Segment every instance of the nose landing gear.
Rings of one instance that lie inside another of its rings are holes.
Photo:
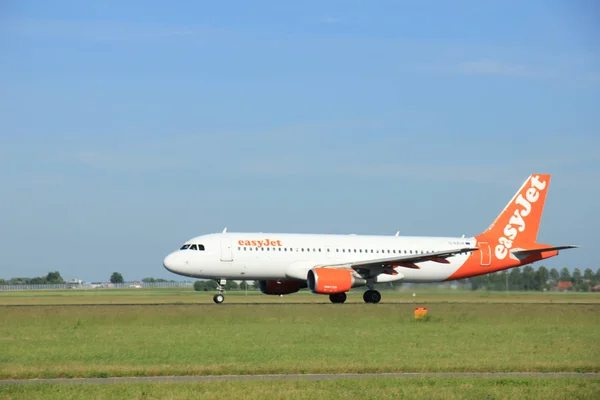
[[[222,292],[224,289],[224,285],[226,284],[226,280],[224,279],[219,279],[217,280],[216,281],[218,294],[214,295],[213,300],[216,304],[220,304],[224,302],[224,294],[223,296]]]

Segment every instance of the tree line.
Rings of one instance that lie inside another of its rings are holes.
[[[572,290],[579,291],[590,291],[596,286],[600,284],[600,268],[594,273],[591,268],[586,268],[582,273],[579,268],[575,268],[572,273],[566,268],[562,268],[559,272],[555,267],[549,270],[545,267],[541,266],[536,270],[530,265],[479,276],[458,281],[470,284],[472,290],[484,289],[489,290],[513,290],[536,291],[544,291],[556,289],[558,282],[570,282],[572,286]]]
[[[46,276],[34,277],[33,278],[21,277],[12,278],[8,280],[0,279],[0,285],[24,285],[47,284],[64,284],[65,282],[58,270],[53,272],[49,272]]]
[[[594,273],[591,268],[586,268],[583,272],[577,267],[572,272],[563,267],[560,271],[555,268],[549,270],[541,265],[537,270],[529,265],[524,267],[520,267],[456,281],[460,283],[470,285],[472,290],[504,290],[545,291],[555,289],[559,282],[570,282],[574,291],[591,291],[595,286],[600,285],[600,268]],[[61,276],[59,271],[53,271],[44,276],[30,278],[18,277],[7,280],[0,278],[0,285],[24,285],[47,284],[64,284],[65,280]],[[233,280],[228,280],[225,286],[225,290],[253,290],[258,289],[258,282],[254,281],[237,283]],[[194,291],[215,291],[217,286],[214,280],[197,280],[194,284]],[[124,283],[124,279],[121,273],[115,272],[110,275],[110,283]],[[148,283],[165,282],[174,282],[163,279],[150,277],[142,279],[142,282]]]

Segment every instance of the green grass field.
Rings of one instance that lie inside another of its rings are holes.
[[[190,289],[118,290],[43,292],[2,292],[0,299],[0,379],[19,378],[245,374],[405,372],[502,372],[531,371],[600,372],[600,304],[598,293],[511,293],[443,291],[403,292],[385,292],[382,304],[362,304],[361,291],[351,293],[347,304],[329,304],[327,297],[302,293],[283,297],[231,292],[223,305],[212,304],[212,293],[194,292]],[[554,393],[568,393],[569,398],[594,398],[587,395],[599,392],[599,380],[573,378],[484,380],[471,378],[399,379],[387,378],[352,381],[288,382],[245,382],[170,384],[63,385],[53,384],[0,386],[0,398],[112,398],[114,393],[124,393],[126,398],[197,398],[200,392],[204,398],[228,397],[267,398],[361,397],[372,398],[393,398],[409,393],[408,398],[481,398],[482,393],[492,393],[492,398],[515,398],[515,393],[524,398],[559,398]],[[414,320],[413,307],[426,304],[429,311],[427,320]],[[108,305],[118,303],[177,303],[170,305]],[[34,304],[58,304],[63,306],[39,307]],[[24,304],[18,308],[7,304]]]
[[[541,399],[545,400],[580,399],[597,399],[600,394],[600,380],[594,379],[566,378],[512,379],[470,378],[409,379],[401,378],[369,378],[371,379],[322,381],[240,381],[193,383],[147,383],[99,385],[95,384],[33,384],[0,386],[0,399],[54,400],[87,399],[203,399],[209,400],[239,398],[247,400],[282,399],[364,399],[441,399],[445,400],[464,399]]]

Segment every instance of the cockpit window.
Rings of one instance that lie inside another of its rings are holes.
[[[201,244],[185,244],[179,249],[182,250],[196,250],[203,251],[205,250],[205,246]]]

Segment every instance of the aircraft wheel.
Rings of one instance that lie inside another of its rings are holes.
[[[347,297],[346,293],[344,291],[343,293],[339,293],[330,295],[329,297],[331,302],[334,303],[343,303],[346,301]]]
[[[213,297],[213,301],[217,304],[219,304],[223,303],[224,299],[224,297],[221,293],[217,294]]]
[[[363,295],[363,300],[367,303],[373,303],[375,304],[380,302],[381,298],[381,293],[376,290],[367,290]]]

